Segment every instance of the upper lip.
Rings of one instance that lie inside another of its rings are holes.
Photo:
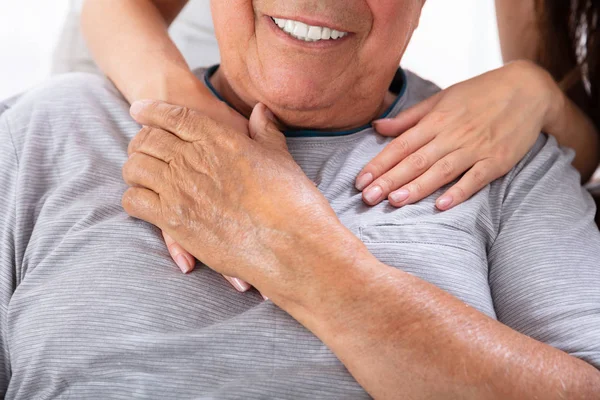
[[[270,17],[275,18],[290,20],[301,22],[311,26],[327,27],[328,28],[343,32],[351,33],[350,31],[340,26],[333,22],[324,20],[324,19],[316,17],[298,16],[290,16],[270,15]]]

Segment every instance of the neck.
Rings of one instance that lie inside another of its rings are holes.
[[[397,98],[397,94],[387,91],[377,106],[371,107],[371,111],[360,115],[350,121],[342,115],[336,119],[336,113],[333,106],[327,109],[302,111],[304,110],[292,110],[293,118],[285,117],[290,114],[285,110],[278,110],[272,106],[270,108],[285,127],[294,131],[307,130],[315,130],[327,132],[344,131],[352,130],[365,126],[381,116],[390,108]],[[209,79],[214,88],[223,99],[230,105],[247,118],[249,118],[257,101],[252,102],[244,101],[233,89],[229,84],[220,67]],[[307,124],[301,125],[294,121],[311,121]]]

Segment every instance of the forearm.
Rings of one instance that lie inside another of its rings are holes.
[[[583,182],[587,182],[591,177],[598,166],[600,159],[599,135],[596,127],[590,118],[557,87],[553,91],[551,106],[547,115],[544,131],[549,134],[553,135],[561,145],[572,148],[576,151],[576,156],[573,162],[573,166],[580,172]]]
[[[317,271],[296,299],[290,297],[275,300],[279,305],[319,337],[338,357],[362,386],[376,399],[397,398],[399,393],[408,398],[508,399],[513,398],[594,398],[600,390],[600,373],[591,366],[560,351],[518,333],[484,315],[434,286],[411,275],[378,262],[366,249],[357,244],[357,257],[349,258],[346,265],[320,265],[312,270]]]
[[[98,65],[130,102],[146,98],[177,102],[176,97],[185,92],[191,92],[195,89],[196,81],[185,60],[168,35],[168,26],[181,10],[187,1],[113,0],[86,0],[82,12],[82,31],[89,47]]]

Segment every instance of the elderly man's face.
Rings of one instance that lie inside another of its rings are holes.
[[[326,126],[329,119],[343,117],[350,125],[362,110],[371,114],[362,118],[375,117],[383,103],[386,91],[418,21],[424,0],[212,0],[212,12],[222,60],[222,73],[237,96],[249,106],[261,101],[289,123],[315,127]],[[319,41],[304,41],[315,39],[320,36]],[[378,109],[369,111],[370,106]]]

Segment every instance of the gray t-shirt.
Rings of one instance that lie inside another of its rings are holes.
[[[0,391],[8,399],[190,398],[199,399],[360,399],[369,397],[322,342],[270,301],[264,302],[256,291],[240,295],[220,275],[203,266],[190,275],[183,275],[172,261],[157,228],[128,216],[119,204],[125,188],[120,171],[127,158],[127,145],[140,128],[128,115],[128,104],[107,80],[93,75],[79,74],[59,77],[24,95],[0,105],[0,329]],[[494,182],[470,200],[448,212],[438,212],[433,204],[440,191],[417,204],[396,209],[384,203],[372,208],[365,206],[353,184],[358,171],[390,142],[367,128],[351,134],[331,137],[289,137],[290,151],[309,177],[315,181],[345,225],[361,238],[379,260],[425,279],[486,314],[523,333],[600,367],[600,235],[593,221],[594,203],[579,183],[579,176],[570,165],[573,153],[560,149],[552,138],[541,135],[533,150],[505,177]],[[390,116],[436,92],[436,87],[409,72],[401,95]]]

